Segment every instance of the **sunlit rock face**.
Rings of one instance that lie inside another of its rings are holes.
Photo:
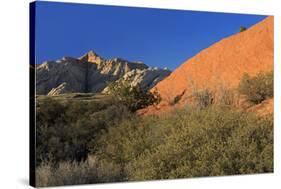
[[[101,92],[106,90],[108,84],[123,79],[129,80],[132,82],[132,86],[139,84],[145,88],[151,88],[158,82],[170,74],[169,69],[149,69],[148,66],[141,62],[133,62],[118,58],[111,59],[107,60],[101,57],[93,51],[91,51],[79,58],[65,57],[56,61],[48,61],[36,66],[36,90],[37,94],[59,95],[59,94],[75,92]]]
[[[245,31],[237,33],[221,40],[200,52],[191,58],[184,62],[167,77],[156,85],[152,90],[157,90],[160,95],[162,100],[157,108],[151,106],[141,111],[141,114],[157,114],[166,111],[172,110],[174,107],[169,104],[170,100],[182,95],[182,97],[177,103],[178,106],[183,106],[186,104],[190,103],[190,97],[195,90],[199,91],[206,89],[213,91],[215,91],[221,88],[231,89],[235,89],[238,85],[245,73],[252,76],[262,72],[266,73],[273,70],[274,55],[273,34],[273,17],[267,17],[267,18],[253,26]]]

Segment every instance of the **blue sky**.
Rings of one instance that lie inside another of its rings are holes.
[[[248,27],[264,19],[266,16],[258,15],[233,14],[190,11],[157,9],[145,8],[136,8],[109,6],[101,6],[85,4],[58,3],[52,2],[37,2],[36,7],[36,20],[35,43],[36,63],[41,63],[47,60],[55,60],[65,56],[79,57],[89,51],[92,50],[101,56],[108,59],[118,57],[133,61],[141,61],[150,66],[163,67],[167,67],[172,70],[177,67],[186,60],[205,48],[225,37],[229,36],[239,31],[240,26],[244,26]]]

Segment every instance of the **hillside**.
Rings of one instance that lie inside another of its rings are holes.
[[[157,90],[161,96],[162,100],[158,107],[149,107],[138,112],[141,114],[155,114],[169,110],[172,108],[171,101],[174,101],[177,97],[177,102],[176,106],[181,106],[189,102],[194,91],[199,91],[205,89],[216,90],[219,88],[224,88],[233,89],[237,87],[241,79],[245,73],[253,76],[261,72],[268,72],[273,70],[273,17],[267,17],[267,18],[243,32],[237,33],[218,42],[205,49],[186,61],[174,71],[166,78],[157,84],[152,90]]]

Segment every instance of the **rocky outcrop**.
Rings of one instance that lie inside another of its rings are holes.
[[[273,17],[267,17],[266,19],[243,32],[238,33],[222,40],[203,50],[185,62],[167,77],[156,85],[152,90],[156,89],[160,95],[162,100],[158,107],[149,107],[138,112],[141,114],[157,114],[161,112],[171,110],[173,108],[169,103],[169,101],[173,100],[185,91],[184,96],[177,102],[177,106],[183,106],[188,102],[194,91],[199,91],[205,89],[209,89],[214,91],[218,88],[223,87],[230,89],[235,89],[238,85],[241,79],[245,73],[253,76],[261,72],[269,72],[273,70]]]
[[[56,61],[47,61],[36,67],[36,90],[37,94],[59,95],[60,94],[74,92],[100,92],[104,90],[110,82],[114,82],[122,78],[130,78],[134,84],[140,83],[145,87],[150,88],[165,77],[169,75],[170,71],[162,69],[157,70],[151,69],[148,66],[141,62],[131,62],[120,58],[116,58],[108,60],[104,59],[94,52],[91,51],[79,58],[65,57]]]
[[[85,75],[87,68],[87,64],[79,64],[79,61],[76,59],[68,58],[64,58],[56,62],[52,61],[49,61],[45,62],[39,66],[36,67],[36,90],[37,94],[47,94],[54,88],[56,88],[63,83],[67,83],[71,88],[72,91],[76,91],[78,92],[85,91],[86,89],[86,84],[85,86],[86,79]]]
[[[257,105],[253,106],[246,110],[249,112],[254,112],[261,116],[272,115],[274,110],[273,108],[274,106],[274,98],[270,98],[272,99],[268,99]]]
[[[104,62],[104,59],[97,54],[93,51],[92,50],[90,51],[81,57],[79,58],[80,62],[88,62],[93,63],[98,65],[103,62]]]
[[[168,76],[171,72],[171,71],[167,69],[152,68],[149,68],[145,69],[134,69],[128,72],[122,77],[116,81],[116,84],[124,82],[128,83],[133,87],[137,86],[138,85],[143,89],[148,90],[155,86],[156,84]],[[108,93],[109,91],[108,87],[107,86],[103,91],[103,93]]]

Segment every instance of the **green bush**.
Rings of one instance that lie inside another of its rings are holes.
[[[241,25],[239,31],[242,32],[246,31],[248,29],[246,27],[242,26]]]
[[[239,85],[238,89],[241,94],[246,95],[247,98],[249,102],[256,104],[258,104],[267,99],[273,97],[273,72],[269,72],[271,73],[261,73],[255,76],[251,77],[247,74],[244,75]]]
[[[234,110],[231,106],[212,106],[213,93],[205,91],[197,96],[203,105],[194,107],[191,105],[182,110],[176,109],[172,112],[156,116],[139,117],[131,112],[125,104],[121,103],[97,101],[68,101],[63,103],[52,98],[37,102],[36,139],[36,152],[37,157],[36,176],[37,186],[46,186],[93,183],[143,180],[225,175],[273,172],[273,116],[259,117],[252,113]],[[230,95],[224,91],[222,96],[226,99],[224,104],[231,104]]]
[[[57,100],[50,99],[39,101],[36,110],[36,160],[38,166],[43,161],[51,161],[55,163],[62,161],[81,161],[86,159],[89,151],[88,148],[89,143],[103,130],[117,122],[130,116],[130,112],[122,105],[118,106],[104,103],[105,102],[79,101],[70,101],[63,103]]]
[[[110,127],[108,131],[99,137],[97,141],[98,149],[96,148],[91,152],[100,158],[113,163],[123,168],[120,173],[124,180],[142,180],[176,178],[202,176],[244,174],[269,172],[273,172],[273,126],[272,117],[268,118],[259,118],[254,115],[244,112],[239,112],[226,108],[221,108],[214,106],[201,109],[192,108],[188,110],[184,110],[161,117],[134,118],[125,121],[114,127]]]
[[[116,104],[121,104],[126,106],[130,111],[134,112],[139,109],[147,107],[147,106],[156,104],[160,102],[160,97],[156,90],[156,92],[152,93],[149,91],[141,89],[142,88],[138,85],[134,86],[129,85],[131,84],[127,82],[114,82],[110,84],[109,85],[109,92],[112,97],[115,101]]]

